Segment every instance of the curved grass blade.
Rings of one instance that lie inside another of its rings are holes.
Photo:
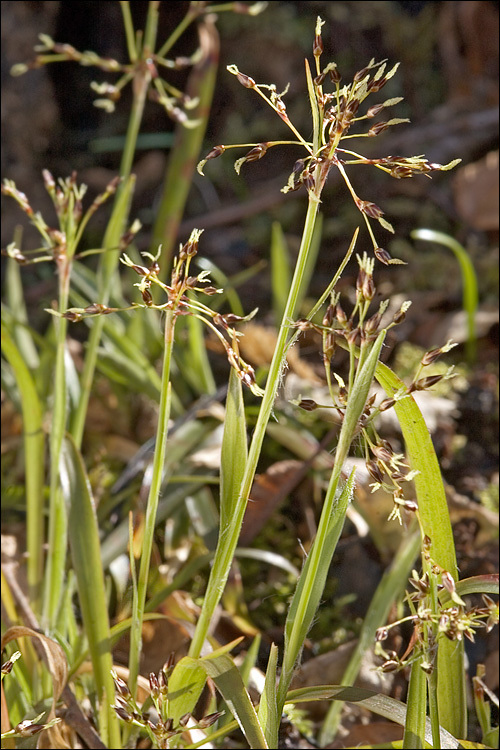
[[[444,487],[439,465],[430,434],[420,410],[412,396],[399,400],[395,405],[396,414],[403,434],[411,468],[419,471],[414,481],[423,533],[431,539],[430,555],[434,561],[458,580],[458,574],[453,536]],[[440,724],[457,737],[465,737],[467,717],[466,703],[464,654],[463,643],[459,643],[443,638],[439,644],[437,661],[438,681],[438,700]],[[390,397],[405,385],[385,364],[379,363],[376,372],[376,378]]]
[[[476,342],[475,315],[478,304],[478,289],[477,278],[473,264],[465,248],[454,239],[447,234],[430,229],[423,228],[412,231],[410,236],[414,239],[432,242],[443,245],[449,248],[455,255],[459,264],[462,278],[463,292],[463,308],[467,316],[468,332],[468,337],[466,346],[469,363],[473,363],[476,355]]]
[[[205,669],[207,675],[213,680],[237,721],[251,748],[259,749],[270,747],[267,743],[255,709],[251,701],[240,674],[233,661],[227,653],[219,651],[194,661]]]
[[[406,718],[407,706],[402,702],[371,690],[355,687],[348,687],[341,685],[325,685],[321,686],[302,688],[290,691],[287,695],[286,702],[295,704],[305,702],[319,700],[339,700],[349,703],[353,703],[364,707],[374,713],[398,724],[404,726]],[[441,727],[440,731],[441,747],[446,750],[450,750],[462,747],[462,743],[447,731]],[[430,721],[428,718],[426,722],[425,741],[432,747],[432,737]]]

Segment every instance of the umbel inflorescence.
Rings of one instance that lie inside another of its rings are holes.
[[[384,110],[401,102],[403,97],[391,98],[369,107],[362,114],[362,106],[371,94],[378,93],[397,72],[399,62],[387,71],[387,61],[376,62],[373,58],[368,65],[356,73],[350,83],[341,85],[342,78],[336,64],[332,61],[322,68],[321,59],[323,48],[321,29],[324,23],[318,16],[313,47],[315,74],[311,72],[309,62],[305,60],[306,79],[312,115],[313,137],[311,141],[303,137],[288,116],[284,97],[289,87],[279,94],[275,84],[257,84],[253,78],[239,71],[236,65],[229,65],[228,69],[244,87],[255,91],[276,113],[296,137],[292,140],[280,140],[215,146],[197,166],[201,175],[206,162],[223,154],[228,149],[252,146],[250,150],[234,164],[238,174],[243,164],[261,159],[271,147],[282,145],[300,145],[306,150],[306,157],[296,160],[286,186],[281,189],[285,193],[305,187],[311,197],[319,202],[321,194],[330,170],[335,167],[339,170],[357,207],[362,214],[372,241],[375,255],[384,264],[402,262],[391,257],[387,251],[378,245],[369,220],[375,219],[389,232],[394,231],[378,205],[357,195],[350,181],[345,166],[359,164],[372,165],[397,179],[409,178],[419,174],[429,175],[434,171],[446,171],[456,166],[462,160],[456,159],[445,165],[430,162],[423,156],[388,156],[380,158],[369,158],[344,146],[347,140],[375,137],[393,125],[408,122],[408,118],[395,118],[374,121]],[[369,128],[358,132],[351,132],[352,127],[360,123],[367,124]]]

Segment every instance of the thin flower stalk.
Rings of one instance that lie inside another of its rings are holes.
[[[243,73],[234,65],[228,66],[228,71],[234,75],[241,85],[256,92],[274,111],[298,139],[292,142],[303,147],[307,155],[295,163],[287,184],[283,189],[285,193],[305,187],[308,194],[308,207],[297,261],[275,348],[257,421],[252,438],[245,470],[230,533],[221,534],[201,613],[190,648],[190,656],[199,656],[214,612],[226,582],[256,470],[266,430],[281,379],[285,353],[290,342],[290,327],[296,314],[296,304],[302,286],[304,270],[324,186],[331,169],[337,167],[344,178],[357,207],[362,214],[369,231],[376,257],[386,264],[400,262],[378,245],[369,220],[376,219],[387,231],[393,231],[392,227],[383,217],[383,211],[374,203],[359,198],[352,187],[342,162],[340,144],[356,121],[372,117],[386,106],[392,106],[395,100],[389,100],[368,111],[365,116],[356,118],[359,107],[370,94],[379,91],[396,72],[398,65],[386,72],[386,62],[376,63],[373,59],[366,68],[355,74],[352,84],[340,87],[340,75],[335,64],[330,62],[323,70],[320,63],[322,48],[321,33],[322,21],[318,17],[313,52],[315,59],[315,74],[314,78],[306,59],[306,77],[313,122],[313,142],[304,138],[289,118],[284,100],[287,89],[280,94],[274,84],[257,84],[254,79]],[[425,159],[406,159],[398,157],[398,166],[406,168],[405,177],[440,169],[451,169],[458,161],[445,165],[429,164]],[[235,169],[238,173],[246,162],[256,161],[264,157],[270,147],[280,145],[279,140],[251,144],[250,152],[235,162]],[[224,153],[229,146],[220,145],[214,147],[198,165],[198,171],[202,174],[206,163]],[[372,137],[403,120],[394,119],[371,127],[365,136]],[[323,84],[329,80],[334,87],[333,93],[325,93]],[[361,358],[367,357],[367,350],[362,349]],[[352,370],[354,374],[354,357],[351,356]]]

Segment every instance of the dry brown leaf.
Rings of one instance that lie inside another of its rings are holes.
[[[303,478],[303,462],[295,460],[284,460],[275,463],[263,474],[256,477],[254,481],[245,513],[244,520],[239,540],[239,546],[248,546],[262,529],[284,500],[295,484]]]

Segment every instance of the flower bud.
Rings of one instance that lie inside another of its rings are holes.
[[[380,403],[379,407],[379,411],[382,412],[387,410],[393,407],[396,402],[397,401],[393,398],[387,398]]]
[[[252,78],[240,72],[239,71],[236,75],[237,80],[245,87],[251,89],[251,88],[255,88],[256,84],[255,80]]]
[[[422,366],[426,366],[429,365],[438,359],[438,358],[442,353],[442,348],[435,348],[425,353],[422,358],[421,361]]]
[[[316,34],[315,37],[313,45],[313,55],[316,57],[322,56],[321,55],[324,49],[324,47],[322,39],[321,34]]]
[[[337,84],[336,85],[340,83],[341,79],[341,77],[337,67],[332,68],[334,69],[329,70],[329,76],[332,82],[332,83]]]
[[[326,311],[322,322],[323,326],[327,327],[331,327],[332,324],[334,319],[335,311],[333,305],[330,304],[327,309]]]
[[[368,134],[370,136],[376,136],[380,134],[386,130],[389,126],[387,122],[380,122],[375,124],[369,129]]]
[[[381,104],[374,105],[367,110],[366,115],[367,118],[371,118],[375,116],[381,112],[385,105],[383,103],[379,103]]]
[[[383,483],[383,474],[379,466],[375,461],[370,460],[366,462],[366,468],[371,477],[378,483]]]
[[[356,73],[353,78],[353,81],[357,83],[364,79],[368,73],[369,69],[370,68],[366,67],[356,72]]]
[[[332,359],[336,347],[335,336],[332,332],[329,332],[325,339],[324,351],[324,355],[328,361]]]
[[[343,326],[347,323],[347,317],[343,309],[339,303],[336,306],[336,317],[338,322]]]

